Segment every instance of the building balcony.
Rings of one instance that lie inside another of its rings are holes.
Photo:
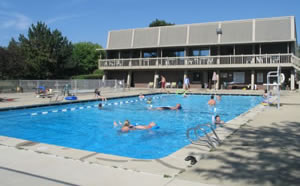
[[[103,59],[99,60],[99,68],[105,70],[120,70],[155,69],[209,69],[238,68],[253,68],[276,67],[279,65],[282,67],[291,67],[299,65],[299,59],[292,54],[264,54],[260,55],[239,55],[217,56],[210,56],[176,57],[148,58],[141,58],[119,59]]]

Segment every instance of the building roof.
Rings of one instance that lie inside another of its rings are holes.
[[[286,17],[281,17],[257,19],[240,20],[192,24],[156,27],[141,28],[121,30],[109,31],[107,42],[107,50],[149,48],[167,47],[213,45],[253,43],[276,42],[296,41],[295,16],[288,16]],[[217,34],[217,30],[221,31],[221,34]]]

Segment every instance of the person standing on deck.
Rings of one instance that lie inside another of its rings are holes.
[[[165,91],[166,79],[162,74],[161,77],[161,89],[164,89]]]
[[[190,81],[188,77],[185,77],[184,82],[184,89],[187,90],[190,88]]]

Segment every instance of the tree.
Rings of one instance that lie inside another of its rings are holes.
[[[8,61],[8,70],[10,73],[9,79],[19,79],[24,77],[24,71],[26,71],[26,66],[25,61],[24,54],[20,46],[20,43],[17,42],[12,38],[10,42],[9,43],[8,48],[7,48],[9,56]]]
[[[173,23],[167,22],[164,20],[155,19],[155,20],[150,23],[149,26],[150,27],[167,26],[176,25]]]
[[[20,45],[25,56],[26,66],[26,72],[25,76],[31,78],[45,79],[54,78],[58,78],[64,76],[64,65],[71,59],[72,53],[72,43],[68,41],[66,37],[63,37],[60,31],[56,30],[52,31],[48,28],[46,24],[41,22],[37,22],[36,26],[32,24],[28,31],[28,39],[24,35],[20,35],[19,38]]]
[[[104,52],[103,51],[99,51],[95,50],[98,49],[102,48],[99,44],[95,44],[90,42],[81,42],[74,44],[72,59],[75,66],[76,72],[76,74],[88,74],[93,72],[94,70],[98,68],[98,60],[101,53],[101,56],[104,56]]]
[[[9,74],[7,66],[9,58],[9,56],[8,52],[6,48],[0,47],[0,79],[8,79]]]
[[[7,48],[4,48],[0,47],[0,79],[17,79],[21,77],[23,77],[24,67],[24,60],[21,50],[18,43],[13,39],[12,39],[9,44]]]

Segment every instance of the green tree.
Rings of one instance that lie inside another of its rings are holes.
[[[0,47],[0,79],[5,80],[3,79],[8,79],[9,75],[8,69],[7,65],[9,60],[9,54],[6,48]]]
[[[24,60],[21,50],[18,43],[13,39],[12,39],[9,44],[7,48],[0,47],[0,79],[18,79],[21,77],[23,77],[24,67]]]
[[[150,23],[149,26],[150,27],[156,27],[163,26],[167,26],[176,25],[173,23],[167,22],[164,20],[155,19],[155,20]]]
[[[20,79],[24,77],[24,71],[26,71],[26,66],[25,61],[24,54],[20,46],[20,43],[19,43],[12,38],[10,42],[9,43],[8,48],[7,48],[9,56],[8,61],[8,70],[10,73],[9,79]]]
[[[99,44],[95,44],[90,42],[80,42],[75,44],[74,44],[72,57],[74,65],[75,65],[76,73],[77,74],[89,74],[93,72],[94,70],[98,68],[98,60],[100,55],[100,53],[103,58],[105,52],[96,50],[96,49],[100,49],[102,48]]]
[[[24,35],[20,35],[19,38],[20,45],[25,56],[26,66],[26,72],[25,76],[29,78],[48,79],[55,78],[59,78],[64,76],[64,70],[65,64],[71,60],[72,52],[72,43],[67,40],[67,38],[62,36],[61,32],[57,30],[51,31],[45,23],[39,22],[35,25],[31,25],[28,31],[28,39]]]

